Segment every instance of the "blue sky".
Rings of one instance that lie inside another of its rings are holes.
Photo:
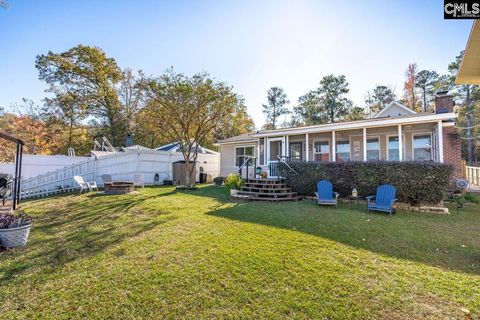
[[[123,1],[119,0],[91,1],[60,1],[8,0],[11,7],[7,10],[0,8],[0,106],[6,107],[24,97],[40,102],[44,95],[45,85],[39,80],[34,64],[35,56],[49,51],[60,52],[81,43],[101,47],[110,56],[114,57],[121,67],[144,70],[148,74],[157,75],[172,65],[176,71],[191,74],[205,70],[217,79],[226,82],[245,98],[249,112],[259,127],[265,122],[260,106],[265,102],[267,89],[272,86],[280,86],[284,88],[293,106],[299,96],[316,87],[322,76],[329,74],[345,74],[350,84],[350,97],[356,105],[363,106],[365,94],[377,84],[391,85],[400,96],[407,64],[415,61],[421,69],[432,69],[445,74],[448,63],[465,47],[472,21],[467,20],[443,20],[443,1],[432,0],[418,1],[304,1],[300,0],[282,1]]]

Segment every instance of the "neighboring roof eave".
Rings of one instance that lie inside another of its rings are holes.
[[[158,147],[152,150],[159,151],[173,153],[179,152],[180,145],[178,142],[174,142],[169,144]],[[204,147],[198,144],[197,143],[198,148],[204,153],[211,153],[217,155],[218,155],[218,152],[212,150]],[[167,150],[161,150],[164,149],[167,148]],[[174,147],[170,149],[169,150],[170,147]]]
[[[417,112],[405,106],[399,102],[397,101],[392,101],[383,109],[376,115],[375,114],[374,118],[381,118],[383,114],[385,114],[388,110],[389,109],[395,106],[400,108],[410,114],[416,114]]]
[[[214,143],[214,146],[218,146],[232,144],[246,143],[257,142],[258,138],[254,137],[250,138],[252,139],[233,140],[224,141],[220,141],[216,143]]]
[[[480,24],[475,20],[472,26],[467,43],[465,49],[464,55],[458,72],[455,81],[456,84],[480,84],[480,58],[479,60],[480,52]]]

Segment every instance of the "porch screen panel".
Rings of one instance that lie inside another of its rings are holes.
[[[399,141],[398,136],[393,136],[388,138],[388,160],[391,161],[399,161]]]
[[[330,159],[330,149],[329,142],[327,141],[316,141],[314,144],[314,161],[329,161]]]
[[[371,138],[367,139],[367,161],[379,160],[380,158],[380,146],[379,139],[377,138]]]
[[[289,146],[289,150],[290,160],[295,161],[301,161],[302,159],[302,142],[290,142]]]
[[[264,138],[262,138],[260,139],[259,150],[259,165],[265,165],[265,143]]]
[[[278,161],[278,156],[281,156],[282,150],[282,141],[270,141],[270,154],[269,161]]]
[[[349,141],[337,141],[336,146],[336,157],[337,161],[349,161],[350,159],[350,145]]]
[[[427,134],[429,135],[417,135],[413,137],[413,146],[414,160],[417,161],[431,161],[432,159],[432,142],[431,135]]]

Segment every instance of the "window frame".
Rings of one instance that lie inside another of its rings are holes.
[[[297,161],[303,161],[303,147],[304,145],[303,141],[299,140],[301,141],[288,141],[288,154],[290,158],[290,160],[292,160],[291,157],[292,157],[291,152],[291,145],[294,144],[300,144],[300,159]]]
[[[328,146],[328,156],[328,161],[331,161],[331,144],[329,139],[316,139],[312,141],[312,147],[313,161],[318,161],[314,159],[316,154],[322,155],[323,154],[327,154],[327,153],[323,152],[316,152],[315,144],[318,142],[327,142]],[[321,159],[320,161],[322,161]]]
[[[367,161],[380,161],[381,157],[382,159],[381,150],[381,140],[380,136],[377,135],[373,136],[368,136],[367,134],[367,143],[365,147],[366,147],[365,153],[367,158]],[[374,160],[369,160],[368,157],[368,140],[371,139],[377,139],[378,143],[378,149],[375,150],[378,150],[378,159]]]
[[[411,147],[412,161],[423,161],[427,162],[430,161],[434,161],[433,156],[433,139],[432,132],[414,132],[416,133],[412,133],[411,142]],[[415,140],[415,136],[429,136],[430,138],[430,160],[416,160],[415,157],[415,148],[414,144]]]
[[[234,162],[233,166],[236,168],[240,168],[240,166],[237,166],[237,155],[236,150],[242,148],[248,148],[252,147],[253,149],[252,155],[254,158],[255,154],[255,145],[243,145],[241,146],[235,146],[234,149]],[[245,150],[244,151],[245,153]]]
[[[406,142],[406,137],[404,133],[402,133],[402,154],[404,159],[402,160],[390,160],[389,157],[389,138],[392,137],[398,137],[398,134],[390,134],[386,135],[386,144],[385,148],[386,154],[386,161],[397,161],[402,162],[407,161],[406,158],[406,149],[407,151],[405,140]]]
[[[352,161],[352,149],[351,151],[352,146],[350,137],[347,139],[341,139],[336,141],[335,144],[335,161],[338,162],[339,160],[337,155],[338,153],[337,149],[339,144],[341,144],[344,142],[348,143],[349,149],[349,159],[347,160],[342,159],[339,161]]]

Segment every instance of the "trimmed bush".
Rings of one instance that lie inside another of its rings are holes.
[[[324,179],[330,180],[333,184],[335,190],[345,197],[351,194],[353,187],[357,188],[358,194],[362,196],[375,195],[377,187],[382,184],[390,184],[396,187],[398,201],[414,205],[425,204],[435,205],[444,199],[453,171],[452,166],[433,162],[387,162],[383,161],[373,162],[351,162],[290,162],[289,164],[297,173],[292,172],[285,164],[279,163],[280,174],[284,177],[288,186],[301,195],[313,195],[318,181]]]
[[[228,175],[225,180],[225,186],[230,189],[240,189],[243,185],[244,182],[242,178],[239,174],[235,173],[232,173]]]
[[[217,176],[219,177],[215,177],[213,180],[213,181],[216,185],[220,186],[224,183],[226,178],[221,176]]]

